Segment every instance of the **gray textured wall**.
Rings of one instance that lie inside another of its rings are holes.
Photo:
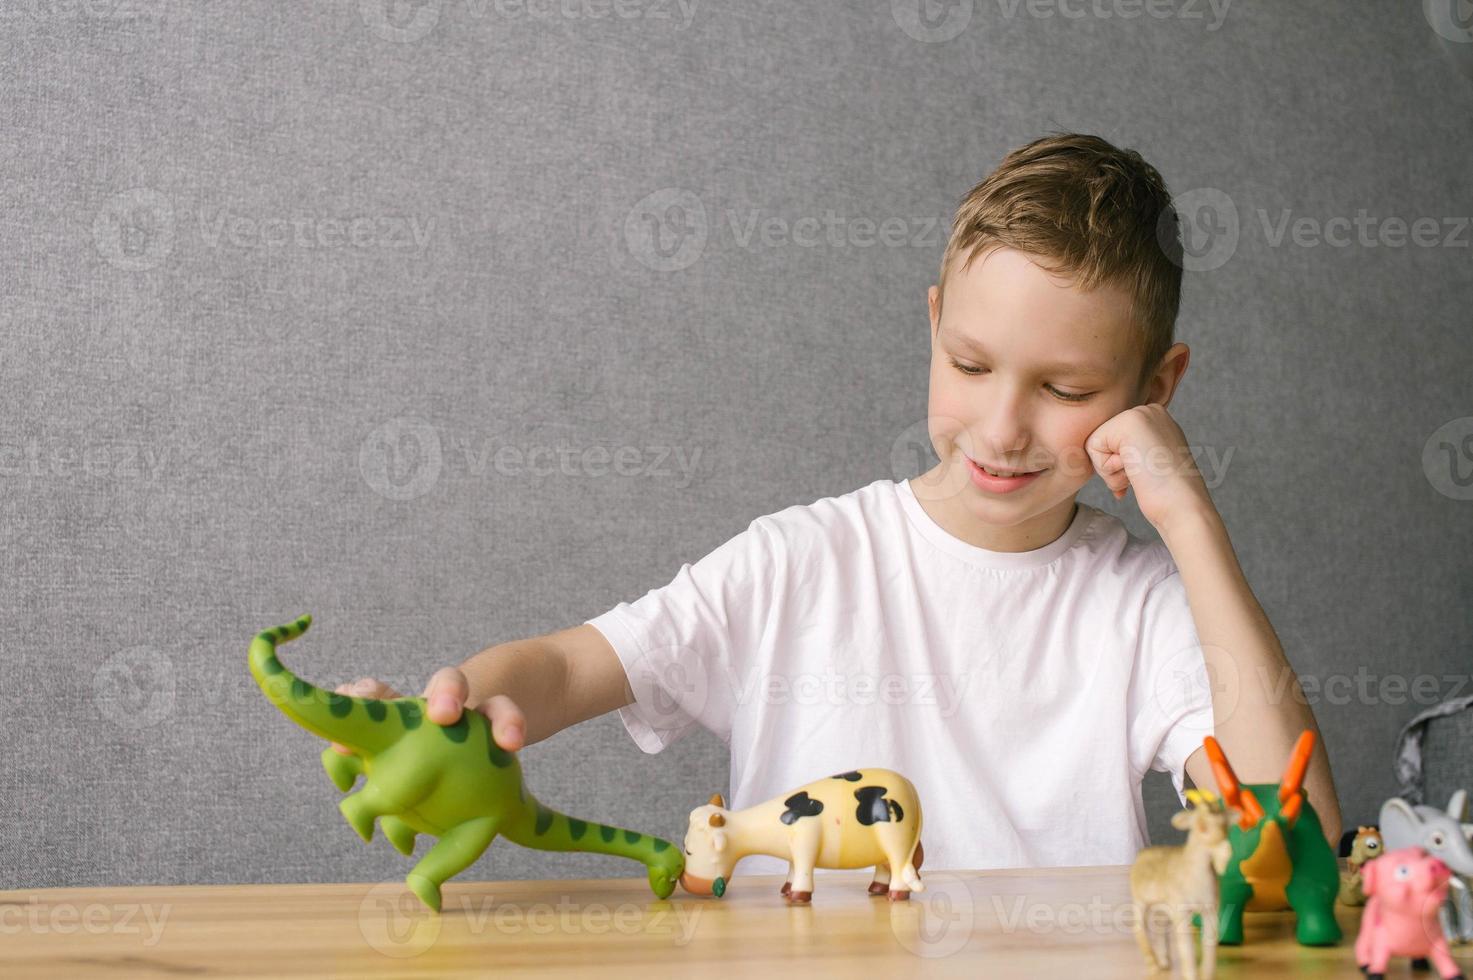
[[[243,656],[252,632],[310,610],[317,624],[287,659],[326,685],[369,672],[417,692],[431,671],[491,643],[568,626],[661,583],[761,514],[911,472],[904,447],[926,410],[925,304],[952,207],[1012,147],[1053,129],[1081,129],[1142,150],[1188,204],[1195,251],[1179,332],[1195,354],[1174,412],[1204,460],[1246,572],[1297,664],[1315,693],[1349,820],[1367,819],[1391,788],[1391,740],[1430,689],[1397,694],[1395,679],[1427,674],[1443,696],[1470,670],[1473,504],[1449,465],[1473,469],[1468,233],[1441,243],[1468,214],[1473,86],[1416,2],[1178,2],[1132,19],[1126,6],[1044,2],[869,3],[504,1],[0,0],[0,317],[0,560],[3,564],[0,886],[398,879],[408,863],[382,842],[366,847],[342,823],[311,737],[284,722],[250,683]],[[608,715],[525,751],[529,780],[546,801],[580,815],[679,835],[687,809],[726,784],[723,747],[705,733],[646,758]],[[617,859],[535,855],[501,842],[469,873],[483,877],[634,873]],[[1395,243],[1390,225],[1342,248],[1301,233],[1364,210],[1374,218],[1435,219],[1438,245]],[[1094,483],[1084,499],[1149,530]],[[834,229],[795,245],[806,217]]]

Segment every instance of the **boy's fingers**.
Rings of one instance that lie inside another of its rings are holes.
[[[435,672],[425,690],[424,696],[427,701],[427,713],[431,721],[443,725],[450,725],[459,720],[463,710],[464,703],[469,694],[468,683],[463,673],[458,668],[448,667]]]
[[[483,713],[491,723],[493,735],[498,745],[508,751],[517,751],[522,748],[525,742],[526,721],[523,712],[512,700],[504,695],[494,695],[476,709]]]

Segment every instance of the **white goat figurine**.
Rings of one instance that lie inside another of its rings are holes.
[[[1201,980],[1213,980],[1218,931],[1219,888],[1218,877],[1227,867],[1233,854],[1228,835],[1229,813],[1215,793],[1195,789],[1187,791],[1190,807],[1172,816],[1172,827],[1189,831],[1183,846],[1152,846],[1140,850],[1129,874],[1135,914],[1135,933],[1142,952],[1153,969],[1169,970],[1171,961],[1157,942],[1151,914],[1159,909],[1165,911],[1175,943],[1175,955],[1185,980],[1197,980],[1198,975],[1192,921],[1193,915],[1200,915],[1202,940]]]

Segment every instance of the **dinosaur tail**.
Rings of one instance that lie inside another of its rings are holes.
[[[522,818],[502,832],[506,837],[521,846],[550,851],[602,853],[628,858],[647,865],[650,885],[657,897],[666,898],[672,893],[684,868],[684,858],[681,849],[667,840],[620,827],[581,820],[547,807],[527,792]]]
[[[391,704],[402,714],[408,709],[417,715],[418,707],[409,699],[390,701],[352,697],[323,690],[297,677],[283,666],[276,654],[277,643],[288,642],[302,635],[310,627],[311,615],[303,615],[293,622],[263,631],[254,637],[249,647],[249,663],[252,674],[268,699],[293,721],[311,733],[343,745],[359,753],[375,753],[391,745],[403,731],[401,719],[390,714]]]

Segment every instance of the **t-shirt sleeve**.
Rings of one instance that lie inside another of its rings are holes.
[[[1150,769],[1169,773],[1181,802],[1185,806],[1184,785],[1186,760],[1214,730],[1211,687],[1202,650],[1181,575],[1173,566],[1172,571],[1148,590],[1141,612],[1137,659],[1130,686],[1130,750],[1133,768],[1142,775]]]
[[[759,519],[694,564],[684,564],[669,583],[587,621],[606,637],[624,666],[635,700],[619,710],[619,717],[638,746],[647,753],[657,753],[700,725],[729,744],[738,694],[752,670],[775,597],[777,538]]]

